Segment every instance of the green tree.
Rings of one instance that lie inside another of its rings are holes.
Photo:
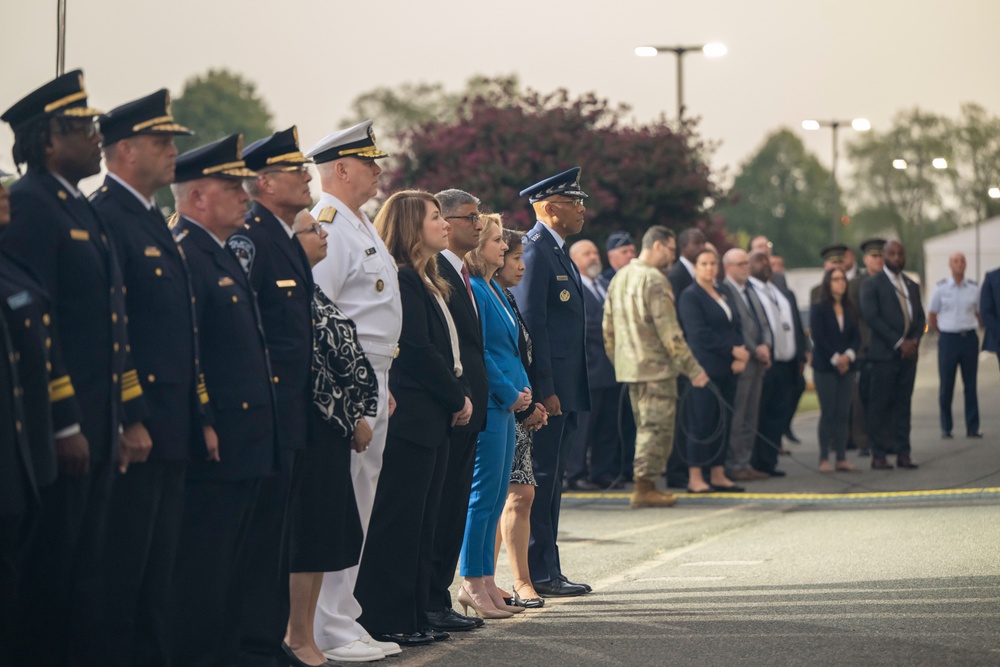
[[[956,217],[959,224],[971,224],[1000,214],[1000,200],[988,197],[988,189],[1000,185],[1000,117],[989,115],[985,109],[977,104],[967,103],[962,106],[959,118],[952,126],[948,137],[952,158],[948,172],[951,186],[959,211]]]
[[[269,135],[274,132],[272,115],[255,84],[241,75],[224,69],[217,70],[211,69],[204,75],[195,76],[187,80],[180,95],[174,101],[172,107],[173,113],[178,122],[192,129],[196,134],[191,137],[178,137],[178,149],[182,152],[223,137],[234,132],[241,132],[244,136],[244,145]]]
[[[766,235],[775,246],[775,251],[783,257],[788,268],[815,266],[819,263],[820,248],[829,243],[830,197],[830,172],[807,150],[799,137],[788,128],[781,128],[768,135],[756,153],[741,165],[730,194],[730,201],[718,213],[725,218],[728,230],[741,236]]]

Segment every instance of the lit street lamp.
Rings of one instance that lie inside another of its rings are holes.
[[[838,131],[840,127],[848,125],[856,131],[867,131],[871,129],[871,124],[867,119],[861,118],[850,120],[802,120],[803,129],[809,131],[816,131],[824,127],[832,129],[832,147],[831,192],[831,243],[839,243],[841,215],[837,203],[839,199],[836,174],[838,159]]]
[[[635,48],[635,55],[641,57],[654,57],[661,53],[673,53],[676,57],[677,85],[677,114],[678,120],[682,119],[684,110],[683,87],[683,56],[687,53],[693,51],[701,51],[706,57],[713,58],[721,57],[727,54],[728,48],[723,43],[709,43],[701,46],[640,46]]]

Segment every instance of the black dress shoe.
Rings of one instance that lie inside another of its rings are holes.
[[[909,455],[907,454],[902,454],[897,456],[897,467],[903,469],[916,469],[919,467],[918,464],[913,463]]]
[[[697,490],[692,489],[689,487],[686,488],[687,493],[692,494],[705,494],[714,493],[714,490],[710,485],[709,488]]]
[[[402,633],[384,634],[376,634],[371,636],[378,641],[389,642],[395,643],[401,646],[417,646],[430,644],[434,641],[433,637],[424,634],[420,632],[409,634]]]
[[[585,479],[575,479],[567,482],[567,489],[573,491],[581,491],[586,492],[603,490],[604,488],[595,483]]]
[[[716,485],[710,484],[711,489],[717,492],[728,493],[737,493],[744,492],[745,488],[737,485],[723,486]]]
[[[954,438],[951,432],[942,432],[941,435],[941,439],[949,440]]]
[[[767,471],[770,476],[773,477],[782,477],[786,476],[786,472],[782,470],[780,470],[774,469],[776,470]]]
[[[526,609],[539,608],[543,607],[545,602],[543,598],[539,597],[525,598],[521,598],[515,591],[513,599],[513,605],[522,607]]]
[[[299,659],[291,648],[283,641],[281,647],[285,659],[290,667],[324,667],[335,664],[329,661],[325,661],[316,665],[311,665]]]
[[[893,465],[889,463],[885,457],[873,457],[871,463],[871,468],[877,470],[890,470],[895,469]]]
[[[593,591],[590,585],[583,583],[579,583],[570,581],[566,576],[561,574],[559,578],[565,583],[572,586],[580,586],[584,588],[588,593]]]
[[[967,434],[967,438],[972,439],[981,439],[984,437],[982,432],[975,432],[973,433],[969,433]]]
[[[437,630],[430,628],[421,631],[419,634],[424,636],[429,637],[434,641],[442,641],[450,639],[450,634],[445,631]]]
[[[462,616],[453,610],[432,611],[426,612],[429,627],[433,630],[444,631],[466,631],[471,630],[477,627],[474,621]]]
[[[783,433],[784,437],[794,444],[801,444],[800,439],[794,434],[790,428]]]
[[[545,582],[537,582],[533,583],[535,590],[543,597],[571,597],[585,595],[588,591],[582,585],[570,585],[560,579],[555,579]]]

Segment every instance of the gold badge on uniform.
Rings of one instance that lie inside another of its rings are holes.
[[[568,290],[562,290],[559,295],[560,301],[565,302],[569,301],[570,299],[570,294]]]
[[[276,281],[276,285],[280,288],[295,287],[297,282],[293,279],[289,279],[287,280],[280,280]]]
[[[161,257],[161,252],[159,248],[155,246],[148,246],[144,248],[144,256],[149,257]]]
[[[384,282],[382,279],[378,279],[375,284],[376,291],[381,293],[384,289]]]
[[[226,276],[219,279],[218,286],[223,287],[230,286],[234,285],[234,281],[230,277]]]
[[[90,239],[89,233],[87,230],[79,229],[71,229],[70,232],[71,239],[75,240],[84,241],[89,241]]]

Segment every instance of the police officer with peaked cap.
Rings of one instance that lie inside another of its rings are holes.
[[[545,597],[581,595],[590,591],[590,586],[570,582],[563,573],[556,543],[562,492],[562,479],[570,446],[577,428],[578,412],[590,410],[590,402],[585,343],[585,315],[582,283],[577,269],[567,254],[566,237],[581,232],[584,220],[584,200],[588,195],[579,187],[580,167],[575,167],[526,188],[519,194],[529,199],[539,220],[523,239],[523,261],[527,267],[523,281],[512,289],[532,337],[536,375],[534,395],[541,400],[549,415],[548,426],[535,435],[532,452],[533,468],[537,483],[535,499],[531,509],[531,537],[528,556],[529,567],[536,591]]]
[[[27,173],[10,188],[12,220],[0,243],[7,254],[18,257],[52,300],[52,344],[65,364],[65,372],[52,370],[50,392],[60,476],[43,494],[37,537],[26,567],[18,633],[34,664],[62,665],[85,660],[97,638],[92,628],[102,597],[99,572],[115,459],[124,467],[133,453],[148,449],[150,438],[141,420],[145,416],[142,391],[128,352],[123,284],[116,254],[104,222],[77,188],[79,181],[99,171],[101,134],[94,118],[99,112],[88,106],[82,71],[76,70],[54,79],[17,102],[0,116],[15,132],[13,156],[17,165],[27,163]]]
[[[867,419],[868,385],[871,368],[867,360],[867,353],[871,338],[871,331],[860,311],[860,288],[869,278],[882,272],[884,264],[882,254],[885,240],[880,238],[870,238],[860,244],[864,268],[848,281],[848,298],[854,305],[858,314],[858,322],[861,340],[861,344],[857,352],[857,362],[859,369],[855,388],[852,392],[851,417],[851,430],[848,448],[857,447],[860,456],[869,456],[867,428]]]
[[[371,120],[327,135],[305,154],[316,162],[323,192],[312,212],[328,233],[328,255],[313,268],[314,283],[356,324],[359,341],[375,371],[379,388],[378,413],[375,419],[366,418],[374,433],[366,450],[353,452],[351,462],[352,481],[362,527],[367,532],[382,463],[389,416],[395,405],[388,389],[389,368],[396,353],[402,322],[402,310],[395,262],[362,207],[377,194],[378,178],[382,171],[376,160],[389,156],[377,147]],[[353,593],[360,567],[354,566],[325,574],[316,612],[316,642],[328,658],[347,661],[367,661],[400,651],[396,646],[375,641],[357,621],[362,610]]]
[[[248,536],[247,557],[254,563],[247,571],[280,571],[279,577],[250,578],[242,582],[244,605],[241,650],[243,664],[273,664],[285,636],[289,611],[289,567],[286,548],[282,548],[283,527],[296,452],[305,448],[309,440],[308,415],[312,402],[311,363],[312,348],[312,295],[314,286],[310,264],[293,230],[295,214],[312,204],[307,165],[311,163],[299,150],[297,131],[294,126],[245,147],[242,155],[247,167],[257,173],[243,182],[254,204],[244,217],[245,229],[227,239],[228,246],[239,256],[257,297],[271,361],[278,415],[277,430],[281,448],[277,475],[262,479],[254,512],[257,529]]]
[[[189,458],[206,456],[201,444],[201,413],[199,395],[208,400],[199,379],[191,286],[186,262],[154,200],[154,193],[173,182],[176,155],[174,137],[192,132],[175,122],[170,112],[169,92],[163,89],[118,107],[100,117],[108,176],[91,201],[107,226],[119,258],[125,285],[130,345],[148,414],[143,421],[153,441],[147,461],[130,465],[126,473],[117,475],[113,486],[107,552],[115,556],[104,560],[105,615],[97,621],[106,634],[101,650],[104,664],[122,666],[164,663],[169,649],[168,612],[183,500],[185,474]]]
[[[278,577],[278,571],[246,572],[245,537],[257,529],[252,511],[262,479],[274,473],[277,466],[277,434],[273,380],[255,293],[243,268],[225,241],[242,228],[248,197],[242,186],[243,179],[254,175],[241,158],[242,135],[233,134],[177,157],[173,191],[179,216],[174,233],[187,260],[193,290],[199,351],[208,399],[205,405],[206,443],[211,455],[193,457],[188,469],[175,574],[173,624],[173,664],[199,666],[237,663],[243,614],[241,582],[247,577]]]

